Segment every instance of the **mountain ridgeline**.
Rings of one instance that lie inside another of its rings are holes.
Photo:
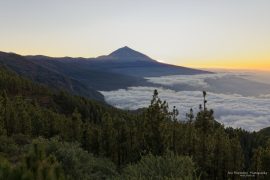
[[[41,83],[50,87],[56,90],[60,89],[71,92],[71,93],[83,96],[100,101],[104,101],[103,95],[98,92],[94,89],[89,86],[83,84],[77,80],[71,77],[64,74],[59,71],[61,65],[56,62],[52,61],[48,63],[45,61],[35,61],[29,60],[25,57],[16,54],[10,53],[4,53],[0,52],[0,65],[5,67],[22,76],[32,80],[36,82]]]
[[[19,179],[133,179],[240,179],[239,174],[230,172],[262,172],[262,174],[250,174],[253,178],[269,180],[269,174],[265,173],[270,171],[270,137],[267,129],[257,133],[251,133],[241,129],[225,128],[214,120],[214,111],[207,108],[207,92],[202,92],[202,105],[198,114],[194,114],[192,108],[186,115],[185,121],[177,119],[178,111],[175,107],[170,112],[168,104],[160,99],[156,89],[148,107],[137,112],[124,111],[80,96],[75,96],[63,91],[52,90],[43,85],[35,83],[28,79],[23,78],[1,66],[0,68],[0,179],[12,180]]]
[[[72,58],[68,57],[56,58],[44,56],[23,56],[12,53],[8,53],[0,52],[0,63],[9,69],[23,76],[35,81],[56,89],[64,89],[76,95],[79,95],[104,102],[104,96],[97,91],[104,90],[102,91],[114,90],[122,88],[126,88],[132,86],[146,86],[150,85],[155,86],[145,80],[144,77],[171,75],[182,74],[187,74],[191,75],[195,74],[210,73],[210,72],[161,63],[141,53],[127,47],[123,47],[106,56],[102,56],[95,58]]]

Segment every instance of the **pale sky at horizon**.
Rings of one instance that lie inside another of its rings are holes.
[[[224,68],[259,69],[270,70],[270,0],[228,0],[224,1],[210,0],[138,0],[134,1],[128,0],[51,0],[0,0],[0,20],[1,24],[0,33],[0,51],[13,52],[24,55],[34,55],[39,54],[51,56],[94,57],[107,54],[123,46],[128,46],[162,62],[192,67],[211,68]]]

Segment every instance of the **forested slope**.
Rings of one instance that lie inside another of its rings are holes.
[[[53,89],[58,89],[56,90],[62,89],[76,95],[78,95],[86,97],[100,101],[104,101],[104,98],[102,94],[98,92],[94,89],[83,84],[77,80],[73,78],[67,76],[51,66],[50,64],[46,64],[46,62],[37,61],[33,61],[29,60],[22,56],[12,53],[8,53],[0,52],[0,65],[5,67],[22,76],[44,85],[48,86]]]
[[[158,92],[154,92],[152,100],[147,108],[137,113],[125,111],[81,97],[71,95],[66,92],[52,91],[48,88],[25,79],[1,67],[0,74],[0,179],[166,179],[240,179],[239,174],[231,174],[227,172],[238,172],[242,171],[253,172],[270,171],[270,145],[269,136],[258,133],[252,133],[239,129],[225,128],[214,120],[214,110],[207,109],[206,96],[206,92],[202,94],[202,103],[199,114],[194,114],[192,110],[186,114],[186,121],[179,121],[177,117],[178,113],[187,113],[176,110],[169,111],[167,103],[159,99]],[[269,179],[269,175],[259,175],[258,179]]]

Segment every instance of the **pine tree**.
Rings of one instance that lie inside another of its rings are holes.
[[[4,113],[3,100],[2,96],[0,94],[0,136],[3,135],[5,135],[6,134],[5,125]]]
[[[233,137],[235,138],[232,138],[230,143],[231,147],[230,146],[231,150],[231,155],[230,155],[232,162],[231,160],[230,167],[230,171],[238,171],[243,169],[244,162],[244,158],[242,150],[239,139],[237,137]],[[233,179],[237,177],[236,176],[235,173],[232,177]]]
[[[254,149],[252,160],[251,163],[252,161],[251,167],[252,171],[257,172],[261,172],[263,170],[262,167],[262,160],[263,156],[262,158],[263,154],[262,156],[263,152],[263,148],[262,147],[258,147],[255,151]],[[255,179],[259,179],[258,175],[255,175]]]
[[[102,121],[103,122],[102,125],[101,140],[100,144],[101,148],[101,150],[106,157],[109,157],[113,155],[114,151],[113,151],[115,144],[115,138],[116,133],[114,132],[113,123],[112,119],[108,113],[106,113]]]
[[[161,154],[164,152],[166,146],[168,146],[169,142],[169,135],[168,137],[169,131],[168,124],[171,120],[171,114],[168,109],[168,103],[165,101],[162,102],[158,96],[158,91],[154,90],[153,98],[152,98],[150,106],[147,109],[144,115],[145,117],[146,125],[146,129],[147,133],[145,134],[146,136],[146,141],[148,148],[149,151],[156,155]]]
[[[72,141],[80,141],[81,139],[81,134],[82,122],[80,112],[79,114],[78,109],[75,109],[73,113],[72,112],[72,116],[70,124],[70,129],[69,127],[71,137],[70,137]]]
[[[174,153],[176,153],[176,134],[177,122],[178,124],[177,119],[177,115],[178,117],[179,113],[175,106],[174,105],[172,114],[173,126],[173,132],[172,139],[173,137],[172,148]]]
[[[32,150],[25,158],[25,163],[21,166],[20,171],[23,177],[25,176],[30,178],[31,179],[47,180],[48,179],[57,180],[64,179],[64,175],[63,174],[62,169],[56,160],[55,156],[51,156],[47,157],[45,153],[44,148],[37,144],[34,144]]]

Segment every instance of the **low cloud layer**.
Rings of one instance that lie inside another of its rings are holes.
[[[264,97],[246,97],[239,95],[235,94],[229,95],[214,93],[209,92],[207,96],[208,102],[208,107],[213,109],[215,113],[215,118],[226,126],[237,128],[241,128],[245,129],[249,131],[257,131],[263,128],[270,126],[270,104],[269,95],[265,95]],[[154,89],[157,89],[162,100],[166,100],[169,104],[170,107],[176,106],[180,113],[180,118],[184,119],[186,111],[187,113],[191,107],[196,111],[198,111],[198,107],[202,102],[202,91],[176,91],[168,89],[163,88],[145,87],[131,87],[127,89],[121,89],[114,91],[102,91],[102,93],[105,97],[106,101],[110,104],[115,106],[119,108],[126,109],[134,110],[140,108],[148,106],[152,97]]]
[[[207,74],[191,75],[179,75],[169,76],[155,77],[151,77],[145,78],[150,82],[163,87],[174,90],[179,91],[202,91],[204,90],[208,92],[212,92],[220,94],[239,94],[245,96],[261,96],[266,94],[270,94],[270,84],[265,83],[250,77],[253,77],[253,74],[249,72],[235,72],[231,73],[228,72],[224,73]]]
[[[228,76],[232,77],[235,76],[240,76],[239,72],[238,74],[234,73],[235,74],[229,73],[216,73],[214,74],[208,74],[190,75],[175,75],[171,76],[153,77],[146,77],[147,80],[152,83],[156,84],[169,86],[185,84],[191,86],[196,87],[200,87],[205,88],[209,87],[209,85],[206,80],[213,79],[217,79]]]

